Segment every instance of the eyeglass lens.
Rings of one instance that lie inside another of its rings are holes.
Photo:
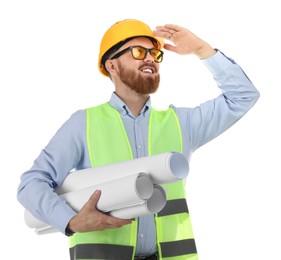
[[[146,56],[148,51],[155,61],[156,62],[161,62],[163,57],[163,53],[160,50],[156,49],[147,49],[141,46],[133,46],[131,49],[132,56],[136,59],[143,60],[141,59],[145,59]]]

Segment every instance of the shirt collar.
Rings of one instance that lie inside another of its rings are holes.
[[[109,104],[119,112],[120,114],[125,115],[129,115],[133,117],[134,117],[127,105],[117,96],[115,92],[113,92],[109,101]],[[142,109],[140,115],[141,115],[145,116],[146,112],[150,110],[151,106],[151,99],[149,98]]]

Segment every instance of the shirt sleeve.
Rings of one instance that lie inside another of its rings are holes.
[[[82,131],[85,130],[85,111],[81,110],[73,114],[62,126],[56,133],[34,162],[33,166],[29,170],[22,174],[20,183],[18,188],[17,197],[20,203],[38,219],[50,225],[61,232],[65,234],[65,229],[69,221],[76,213],[73,209],[66,204],[65,200],[61,199],[54,191],[55,188],[61,184],[69,172],[78,166],[82,157],[84,149],[83,144],[84,144]]]
[[[217,97],[211,100],[205,102],[193,108],[177,108],[172,105],[179,117],[184,134],[188,141],[189,149],[193,151],[218,136],[230,127],[245,115],[253,106],[259,98],[260,94],[240,66],[233,60],[227,57],[218,50],[216,54],[209,58],[202,60],[203,64],[208,68],[221,91],[221,94]]]

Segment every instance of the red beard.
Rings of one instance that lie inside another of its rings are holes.
[[[120,79],[123,83],[136,92],[140,94],[149,94],[154,93],[157,91],[159,84],[160,80],[160,76],[159,74],[153,75],[141,75],[141,74],[129,69],[130,68],[126,68],[120,63],[122,62],[118,62],[119,69],[120,73],[119,72]],[[153,66],[154,70],[155,72],[155,68]]]

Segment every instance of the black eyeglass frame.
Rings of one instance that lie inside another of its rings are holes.
[[[130,46],[119,52],[111,57],[110,59],[114,59],[118,58],[125,53],[130,50],[131,52],[132,57],[137,60],[143,60],[146,58],[148,51],[153,58],[153,60],[157,63],[161,63],[163,61],[163,57],[164,53],[162,50],[155,48],[146,48],[142,46],[136,45],[134,46]],[[132,51],[134,47],[138,47],[144,49],[146,52],[143,58],[141,59],[135,58]],[[161,61],[155,60],[155,59],[151,52],[154,50],[160,51]]]

